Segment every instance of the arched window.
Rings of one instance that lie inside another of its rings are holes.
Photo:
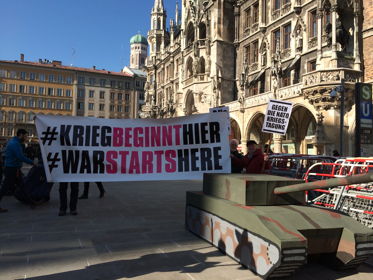
[[[161,25],[160,18],[157,18],[157,30],[161,29]]]
[[[199,29],[199,39],[206,39],[206,25],[202,22],[201,22],[198,27]]]
[[[193,76],[193,60],[190,56],[187,61],[186,68],[187,78],[189,78]]]
[[[199,63],[199,72],[200,74],[204,74],[205,72],[205,61],[204,57],[201,57]]]
[[[186,37],[186,46],[190,46],[194,42],[195,38],[194,29],[194,25],[191,23],[190,22],[187,28]]]

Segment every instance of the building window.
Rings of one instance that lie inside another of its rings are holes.
[[[308,72],[311,72],[316,70],[316,60],[312,60],[308,62]]]
[[[291,24],[288,24],[283,27],[283,49],[288,49],[290,48],[291,30]]]
[[[118,82],[118,87],[119,89],[123,89],[123,82],[119,81]]]
[[[65,91],[66,97],[71,97],[71,90],[70,89],[66,89]]]
[[[94,90],[89,90],[89,98],[94,98]]]
[[[142,92],[140,92],[139,97],[140,100],[144,100],[144,93]]]
[[[17,73],[14,71],[10,71],[10,78],[15,79],[17,78]]]
[[[9,84],[9,91],[12,92],[16,92],[16,85],[14,84]]]
[[[8,112],[8,120],[10,121],[14,121],[15,119],[15,112]]]
[[[99,104],[99,109],[100,111],[104,111],[105,105],[106,104]]]
[[[100,99],[104,99],[105,97],[105,91],[100,91],[100,94],[99,95]]]
[[[314,11],[309,12],[309,37],[312,38],[317,37],[317,21],[316,10],[312,10]]]
[[[112,80],[111,79],[110,84],[111,88],[115,88],[116,84],[116,81]]]
[[[41,73],[39,75],[39,81],[45,81],[45,74]]]
[[[33,108],[35,105],[35,100],[33,99],[29,99],[29,107]]]
[[[112,92],[110,94],[110,99],[113,100],[115,99],[115,94],[116,93]]]
[[[31,80],[35,80],[36,76],[36,74],[31,72],[29,75],[29,79]]]
[[[273,34],[272,47],[273,47],[272,49],[275,54],[277,45],[278,44],[280,44],[280,35],[281,37],[280,29],[278,29],[274,31]]]
[[[127,92],[125,95],[125,101],[128,102],[129,102],[130,98],[130,96]]]
[[[115,108],[115,106],[114,105],[110,105],[110,112],[114,112]]]
[[[23,112],[18,112],[18,116],[17,121],[20,122],[24,122],[25,120],[25,113]]]
[[[31,122],[34,120],[35,114],[33,112],[29,112],[28,115],[28,121]]]
[[[50,82],[54,82],[54,75],[52,74],[51,73],[48,77],[48,81]]]
[[[123,110],[123,109],[122,105],[118,105],[117,108],[117,109],[118,112],[122,112]]]
[[[7,71],[3,69],[0,69],[0,76],[1,78],[5,78],[6,76]]]
[[[250,20],[251,16],[250,13],[250,9],[246,9],[245,12],[244,28],[247,29],[249,28],[250,24]]]
[[[22,98],[21,97],[18,101],[18,106],[20,107],[24,107],[25,105],[25,100]]]
[[[252,21],[253,19],[253,24],[258,23],[259,21],[259,4],[257,3],[256,2],[253,6],[253,16]]]
[[[47,95],[49,96],[53,96],[54,90],[53,88],[48,88]]]
[[[26,78],[26,72],[20,72],[20,79],[25,80]]]
[[[47,109],[52,109],[53,107],[53,102],[51,100],[47,100]]]
[[[72,77],[68,76],[67,78],[66,76],[66,83],[68,84],[72,84]]]
[[[0,83],[0,91],[5,91],[5,84],[4,83]]]
[[[128,113],[129,111],[129,106],[127,104],[125,107],[125,113]]]
[[[130,82],[126,82],[125,85],[125,89],[130,89]]]
[[[289,86],[291,84],[290,81],[290,71],[287,71],[283,74],[282,79],[281,86],[284,87]]]
[[[122,100],[122,93],[118,93],[118,100]]]
[[[29,92],[30,94],[34,94],[35,92],[35,87],[33,86],[29,86]]]
[[[85,78],[83,76],[79,76],[78,79],[78,84],[83,85],[85,82]]]
[[[58,78],[57,76],[58,83],[63,83],[63,76],[62,75],[58,75]]]
[[[38,102],[38,107],[42,109],[43,107],[44,109],[44,101],[41,99],[39,99]]]
[[[100,79],[100,85],[101,87],[105,87],[106,85],[106,79]]]
[[[244,54],[244,63],[250,64],[250,45],[248,45],[245,47]]]
[[[16,98],[12,97],[8,99],[9,106],[16,106]]]
[[[60,100],[57,100],[56,103],[56,109],[60,110],[61,108],[62,110],[62,105]]]
[[[95,78],[89,78],[89,84],[90,86],[94,86],[96,82]]]
[[[65,110],[71,110],[71,103],[69,102],[65,102]]]
[[[89,103],[88,106],[89,111],[90,110],[94,110],[94,103]]]
[[[57,96],[59,96],[59,97],[63,96],[63,92],[61,88],[58,88],[57,91]]]
[[[19,85],[19,93],[25,93],[25,86],[23,85]]]
[[[281,0],[273,0],[273,7],[275,11],[280,9],[281,7]]]
[[[78,102],[77,104],[77,108],[78,110],[82,110],[84,107],[83,108],[83,103],[82,102]]]
[[[38,94],[40,95],[44,95],[44,87],[39,87],[38,90]]]
[[[139,88],[140,86],[140,81],[136,81],[136,87]]]
[[[258,62],[258,40],[256,40],[252,45],[252,59],[251,63],[255,63]]]
[[[78,98],[84,98],[85,94],[85,90],[83,89],[78,89]]]

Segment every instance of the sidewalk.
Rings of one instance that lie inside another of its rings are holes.
[[[230,258],[222,254],[210,245],[184,229],[185,192],[189,190],[202,190],[201,182],[171,181],[173,182],[133,182],[104,184],[107,192],[103,199],[99,199],[96,184],[91,184],[89,200],[79,200],[78,208],[79,216],[58,217],[58,189],[56,184],[53,188],[51,202],[34,210],[7,196],[2,202],[2,207],[8,208],[11,212],[0,215],[0,279],[65,280],[75,279],[104,280],[124,279],[217,280],[229,280],[260,279],[248,270],[243,268]],[[350,272],[336,272],[317,264],[308,264],[295,275],[293,279],[324,279],[373,279],[373,265],[365,264],[360,267],[358,275]]]

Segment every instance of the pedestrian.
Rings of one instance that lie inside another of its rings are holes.
[[[22,182],[22,176],[21,169],[23,161],[24,162],[34,166],[34,164],[32,160],[24,156],[23,151],[22,144],[27,140],[28,136],[28,132],[24,129],[18,129],[16,136],[9,140],[6,146],[5,151],[5,157],[4,180],[2,186],[0,190],[0,202],[4,195],[9,193],[13,194],[17,188],[21,186]],[[7,212],[7,209],[0,208],[0,212]]]
[[[336,157],[340,157],[340,155],[338,151],[337,150],[333,150],[333,156]]]
[[[79,190],[79,183],[77,182],[71,182],[70,185],[70,202],[69,204],[70,214],[74,216],[78,214],[77,211],[77,205]],[[61,216],[65,216],[67,212],[67,192],[68,184],[70,183],[65,182],[61,182],[59,186],[60,204],[60,210],[58,215]]]
[[[86,199],[88,198],[89,188],[89,182],[85,182],[84,185],[84,189],[83,194],[78,198],[81,199]],[[96,182],[96,184],[100,192],[100,193],[99,197],[102,198],[104,197],[105,191],[105,190],[102,183],[100,182]]]
[[[259,174],[263,172],[264,159],[264,155],[261,149],[257,147],[257,143],[253,140],[249,140],[247,143],[248,153],[241,159],[240,159],[236,157],[233,158],[235,164],[239,165],[247,171],[244,172],[251,174]]]
[[[242,171],[242,166],[239,162],[235,161],[234,162],[234,157],[240,159],[244,158],[243,157],[243,154],[239,152],[237,148],[238,148],[239,141],[236,139],[232,139],[230,142],[231,163],[231,173],[241,173]]]

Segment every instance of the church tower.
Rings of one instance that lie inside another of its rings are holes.
[[[135,69],[143,69],[145,65],[145,61],[147,56],[148,48],[148,43],[146,38],[140,34],[137,34],[131,38],[130,43],[131,48],[130,61],[130,68]]]
[[[167,17],[165,9],[164,10],[163,0],[155,0],[154,5],[152,9],[151,16],[151,28],[148,34],[148,41],[150,44],[150,57],[154,56],[164,47],[166,28],[166,17]]]

